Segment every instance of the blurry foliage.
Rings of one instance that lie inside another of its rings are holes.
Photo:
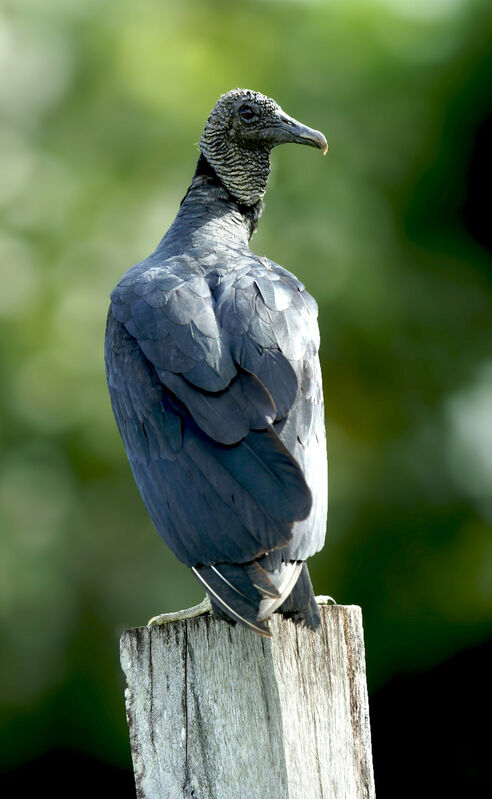
[[[424,669],[486,636],[491,627],[492,401],[490,234],[479,187],[490,189],[490,64],[492,18],[487,0],[382,0],[244,3],[83,0],[4,0],[0,17],[0,380],[0,487],[2,650],[0,689],[3,709],[1,750],[10,763],[53,746],[74,746],[115,762],[127,762],[127,737],[117,656],[118,633],[160,611],[190,605],[202,596],[198,584],[162,545],[137,494],[111,412],[105,382],[102,349],[109,292],[125,269],[152,250],[172,219],[193,173],[201,127],[219,94],[236,86],[255,88],[276,98],[289,113],[326,133],[331,147],[326,160],[307,148],[284,147],[275,152],[266,210],[252,247],[296,272],[319,301],[330,464],[330,504],[327,544],[311,565],[316,590],[363,606],[370,685],[379,685],[401,669]]]

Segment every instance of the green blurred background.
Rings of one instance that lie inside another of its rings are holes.
[[[283,147],[275,151],[266,209],[251,247],[296,272],[319,302],[330,471],[330,505],[326,546],[310,566],[316,591],[363,607],[378,795],[396,796],[384,788],[396,761],[419,770],[419,755],[405,744],[435,729],[437,737],[473,736],[475,717],[467,715],[477,697],[463,676],[485,662],[492,623],[492,427],[491,278],[492,13],[489,0],[333,0],[329,2],[166,2],[162,0],[2,0],[0,15],[0,396],[1,752],[7,782],[19,791],[64,764],[93,784],[96,774],[116,785],[120,796],[133,795],[117,640],[124,628],[141,624],[157,612],[191,605],[203,595],[191,574],[168,552],[153,529],[135,487],[112,416],[104,377],[103,340],[109,292],[126,268],[151,252],[172,220],[193,174],[201,129],[219,94],[240,85],[273,96],[289,114],[326,133],[330,147],[326,160],[308,148]],[[472,789],[485,784],[475,745],[446,761],[450,776]],[[466,715],[450,713],[451,736],[441,710],[452,706]]]

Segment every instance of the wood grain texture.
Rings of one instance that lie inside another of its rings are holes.
[[[121,640],[121,663],[127,679],[126,705],[138,799],[339,799],[371,799],[375,796],[373,776],[361,609],[355,606],[321,606],[322,626],[316,633],[299,627],[277,615],[271,618],[272,640],[261,638],[246,630],[206,616],[153,628],[142,627],[126,631]]]

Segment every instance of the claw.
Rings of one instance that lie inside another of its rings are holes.
[[[318,605],[328,605],[332,602],[334,606],[338,604],[334,598],[328,595],[319,595],[315,597],[315,599]]]

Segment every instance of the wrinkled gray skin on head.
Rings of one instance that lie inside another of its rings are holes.
[[[319,147],[326,153],[326,140],[322,134],[302,125],[287,115],[275,101],[258,92],[244,89],[235,89],[221,96],[210,114],[200,141],[200,149],[228,191],[239,203],[250,206],[260,201],[264,195],[270,170],[270,151],[276,145],[289,141]]]

